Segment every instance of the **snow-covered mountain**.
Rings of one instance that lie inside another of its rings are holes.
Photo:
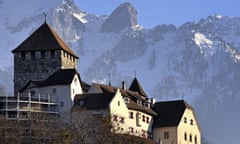
[[[150,97],[154,97],[159,100],[174,99],[179,99],[183,98],[193,104],[197,112],[204,136],[211,142],[216,144],[237,143],[240,139],[237,137],[240,118],[240,113],[238,113],[240,99],[239,98],[240,91],[238,87],[240,75],[240,40],[240,18],[216,15],[211,16],[202,19],[197,22],[188,22],[179,27],[172,25],[161,24],[151,29],[147,29],[140,25],[137,20],[137,10],[129,3],[123,3],[113,11],[111,15],[107,16],[99,16],[82,11],[75,5],[73,0],[56,0],[52,1],[40,0],[22,0],[20,4],[18,0],[10,0],[6,1],[0,0],[0,31],[2,35],[0,42],[1,46],[0,51],[2,55],[0,58],[0,88],[2,92],[11,94],[13,78],[12,69],[13,61],[11,50],[15,48],[44,22],[44,17],[43,12],[47,13],[47,21],[58,33],[65,41],[80,57],[79,65],[79,69],[82,79],[90,83],[94,81],[106,83],[110,81],[114,85],[120,85],[124,79],[128,84],[133,78],[135,74],[142,84],[144,88]]]

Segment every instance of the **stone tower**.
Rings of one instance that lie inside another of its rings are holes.
[[[78,56],[71,50],[51,27],[45,22],[34,32],[24,41],[15,49],[11,52],[14,54],[14,92],[15,96],[29,81],[43,81],[56,71],[62,69],[77,68],[77,64]]]

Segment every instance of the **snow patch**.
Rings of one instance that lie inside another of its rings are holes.
[[[83,23],[87,23],[89,21],[83,17],[87,16],[85,15],[87,14],[81,13],[77,14],[79,13],[73,13],[73,16],[77,18],[77,19]]]
[[[206,37],[205,35],[197,32],[195,33],[194,34],[194,39],[193,39],[195,43],[200,49],[201,54],[205,54],[203,55],[210,54],[211,56],[216,52],[216,48],[214,46],[214,42]]]

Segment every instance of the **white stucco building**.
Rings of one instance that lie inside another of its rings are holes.
[[[159,143],[160,144],[201,144],[201,130],[196,116],[194,110],[189,104],[182,100],[177,100],[175,101],[157,102],[154,107],[155,112],[156,110],[157,116],[154,121],[153,134],[153,139]]]
[[[117,133],[128,134],[137,136],[145,138],[152,138],[152,132],[153,118],[156,114],[151,108],[151,102],[144,92],[141,86],[136,78],[135,78],[132,83],[129,89],[125,89],[125,87],[119,88],[108,85],[98,84],[94,83],[90,88],[87,94],[79,95],[76,98],[76,102],[75,106],[80,108],[79,109],[91,111],[93,115],[101,115],[105,116],[109,115],[111,118],[111,122],[113,126],[112,131]]]

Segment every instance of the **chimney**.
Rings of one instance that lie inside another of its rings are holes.
[[[155,105],[156,101],[156,99],[155,98],[151,98],[150,101],[151,106],[153,107]]]
[[[126,85],[125,81],[122,81],[122,89],[125,90],[126,90]]]

